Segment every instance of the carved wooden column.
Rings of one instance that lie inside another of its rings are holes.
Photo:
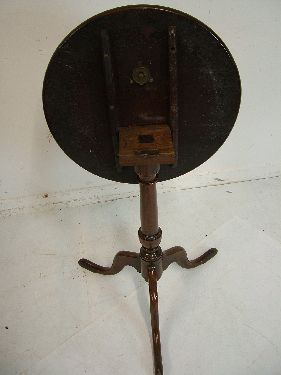
[[[162,262],[162,250],[159,245],[162,237],[162,232],[158,225],[158,215],[157,198],[156,181],[160,166],[156,163],[155,165],[135,166],[135,170],[139,177],[140,195],[140,210],[141,226],[138,233],[142,246],[140,250],[141,270],[142,275],[149,284],[150,306],[153,350],[154,358],[154,367],[155,375],[162,375],[163,371],[159,323],[158,302],[157,281],[161,276],[163,271]]]
[[[158,225],[158,212],[157,201],[156,180],[160,167],[156,164],[154,165],[135,166],[135,170],[139,177],[140,195],[140,210],[141,226],[138,232],[140,243],[141,241],[142,246],[140,250],[141,266],[141,272],[146,281],[148,281],[148,269],[152,267],[155,269],[156,276],[159,281],[163,271],[162,264],[162,251],[159,245],[161,241],[162,232]]]

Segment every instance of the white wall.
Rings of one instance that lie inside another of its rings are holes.
[[[136,191],[137,187],[124,184],[116,184],[90,174],[71,161],[60,149],[50,135],[43,114],[41,98],[42,82],[47,65],[54,50],[69,31],[91,16],[106,9],[127,4],[121,1],[100,1],[54,0],[49,2],[40,0],[0,1],[0,33],[1,37],[0,68],[1,79],[0,92],[0,130],[0,195],[2,206],[2,214],[11,214],[21,209],[41,207],[49,207],[55,204],[79,204],[117,194],[114,188],[118,185],[118,194],[127,194]],[[225,181],[258,178],[276,175],[280,172],[281,149],[280,145],[281,131],[280,123],[281,115],[281,48],[280,44],[281,26],[280,20],[281,2],[270,0],[235,0],[200,0],[178,1],[161,1],[162,5],[174,7],[186,12],[201,20],[213,29],[224,41],[232,53],[240,71],[243,92],[240,113],[233,131],[227,141],[215,156],[195,171],[178,179],[162,184],[161,188],[219,183],[218,178]],[[42,198],[46,192],[49,198]]]

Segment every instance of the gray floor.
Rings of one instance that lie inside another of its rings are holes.
[[[92,274],[79,268],[76,262],[82,255],[108,266],[117,250],[138,250],[137,230],[139,225],[138,208],[138,197],[130,195],[126,198],[81,206],[34,210],[1,217],[0,308],[0,373],[4,375],[17,374],[42,374],[47,375],[76,374],[152,374],[153,363],[151,351],[149,306],[147,285],[134,269],[127,268],[117,276],[106,277]],[[281,373],[281,299],[280,271],[281,253],[280,209],[281,191],[280,177],[248,181],[185,189],[159,189],[159,208],[160,222],[163,232],[162,249],[175,245],[185,246],[191,258],[197,256],[209,247],[218,247],[219,253],[212,261],[196,269],[184,270],[173,264],[164,274],[159,283],[160,321],[165,374],[214,375],[276,375]]]

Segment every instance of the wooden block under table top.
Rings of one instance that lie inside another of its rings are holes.
[[[122,166],[129,166],[155,164],[173,164],[175,161],[175,151],[172,140],[171,131],[168,125],[145,125],[143,126],[139,125],[140,126],[119,127],[119,164]]]

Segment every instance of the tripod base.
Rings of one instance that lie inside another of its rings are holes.
[[[157,281],[160,277],[158,273],[159,265],[159,260],[161,263],[161,270],[167,269],[171,263],[175,262],[180,266],[187,269],[196,267],[208,261],[217,254],[217,249],[213,248],[210,249],[196,259],[190,260],[188,258],[185,249],[179,246],[175,246],[161,253],[161,257],[157,260],[158,266],[156,267],[154,262],[145,262],[138,253],[134,252],[122,251],[118,252],[115,256],[111,267],[104,267],[94,263],[86,259],[80,259],[78,263],[82,267],[94,273],[98,273],[104,275],[113,275],[118,273],[126,266],[130,266],[135,268],[140,274],[142,271],[144,261],[146,265],[146,273],[147,277],[144,278],[149,282],[150,305],[151,320],[154,357],[154,361],[155,375],[163,375],[163,369],[161,351],[161,346],[159,324],[158,304]]]

